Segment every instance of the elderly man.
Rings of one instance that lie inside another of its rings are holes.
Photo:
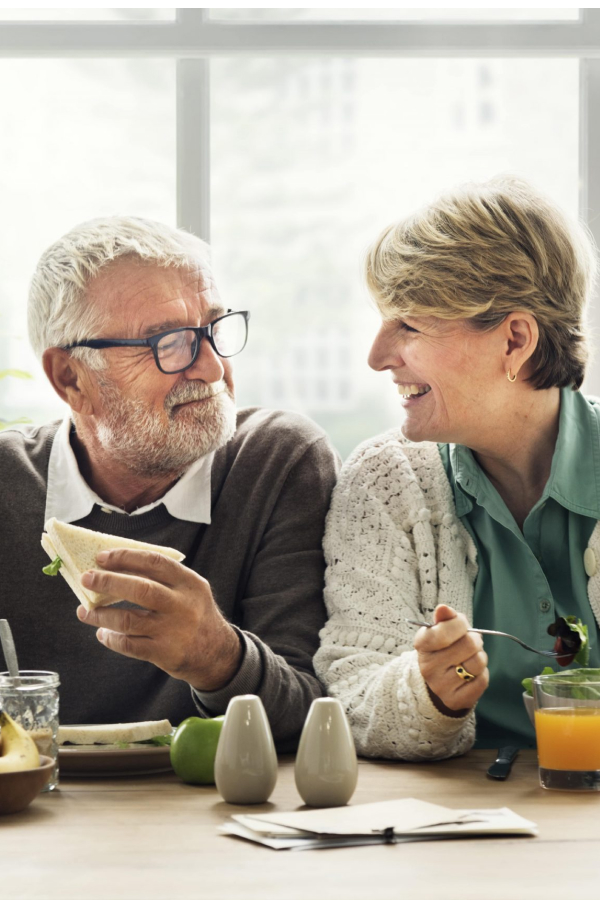
[[[0,614],[11,622],[23,668],[58,670],[61,676],[61,721],[92,723],[169,718],[175,723],[192,714],[211,716],[223,713],[231,696],[249,692],[261,696],[279,745],[296,739],[311,701],[322,694],[311,664],[323,620],[321,535],[338,462],[323,432],[300,415],[254,408],[236,412],[231,358],[245,346],[249,313],[224,309],[212,277],[206,244],[186,233],[140,219],[117,217],[91,221],[70,232],[43,255],[32,282],[29,305],[29,335],[53,388],[71,409],[62,423],[5,431],[0,437],[0,554],[4,564]],[[94,530],[176,548],[186,555],[183,564],[143,551],[113,550],[82,578],[83,585],[130,603],[74,612],[72,593],[63,579],[41,574],[46,560],[39,541],[45,521],[52,517]]]

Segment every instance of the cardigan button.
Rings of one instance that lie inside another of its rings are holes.
[[[586,574],[590,577],[596,575],[598,568],[596,557],[594,552],[592,548],[588,547],[585,551],[583,557],[584,567]]]

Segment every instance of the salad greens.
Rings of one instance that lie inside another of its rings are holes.
[[[529,696],[533,696],[533,677],[529,677],[522,680],[522,685],[525,691]],[[544,675],[556,674],[554,669],[551,667],[545,667],[539,675],[545,676]]]
[[[583,670],[571,670],[564,674],[575,681],[584,681],[590,677],[600,676],[600,669],[592,669],[586,668],[589,662],[590,649],[588,631],[588,626],[575,616],[557,617],[557,619],[548,628],[548,633],[556,638],[554,646],[554,650],[562,655],[556,658],[559,665],[565,667],[574,661],[580,664]],[[522,679],[522,685],[526,694],[533,696],[532,678]],[[596,697],[595,691],[588,686],[580,692],[582,700],[586,698],[591,690]],[[552,667],[545,667],[540,674],[545,675],[557,674]],[[572,695],[579,696],[575,690]]]
[[[56,576],[63,563],[61,559],[58,555],[51,563],[44,567],[43,566],[42,572],[47,575]]]
[[[540,675],[560,675],[560,684],[564,686],[567,679],[576,685],[582,683],[580,688],[574,687],[571,691],[571,696],[580,699],[600,700],[600,687],[594,687],[585,683],[592,679],[596,679],[600,678],[600,669],[596,668],[586,668],[570,670],[568,672],[558,673],[554,671],[551,667],[545,667]],[[525,678],[522,682],[523,688],[528,695],[532,696],[533,692],[532,687],[533,678]],[[544,688],[545,692],[552,694],[552,688],[551,684],[547,684]]]
[[[558,665],[565,667],[575,660],[584,668],[588,664],[590,651],[589,644],[588,627],[579,619],[574,616],[568,616],[557,618],[548,628],[548,633],[556,638],[553,650],[561,654],[557,658]]]

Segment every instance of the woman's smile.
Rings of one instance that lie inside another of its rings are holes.
[[[400,383],[396,382],[398,392],[404,399],[403,405],[413,404],[419,400],[432,390],[428,384],[408,383]]]

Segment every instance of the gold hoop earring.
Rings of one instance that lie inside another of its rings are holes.
[[[509,382],[513,383],[515,382],[517,378],[517,377],[516,373],[512,378],[511,376],[511,372],[510,367],[509,369],[506,374],[507,374],[507,378]]]

